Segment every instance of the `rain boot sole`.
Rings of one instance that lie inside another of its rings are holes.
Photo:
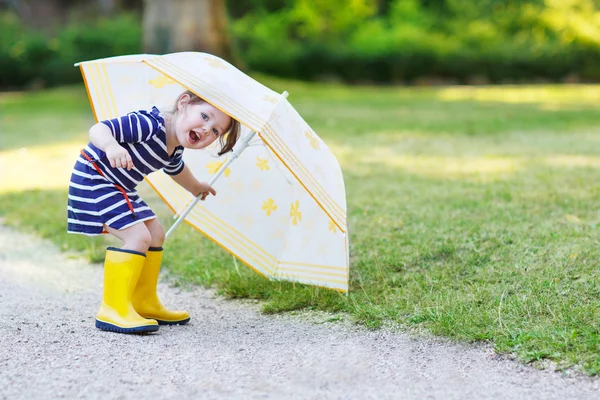
[[[187,319],[176,321],[167,321],[155,319],[158,323],[160,325],[183,325],[187,324],[190,320],[189,316]]]
[[[96,321],[96,328],[106,331],[114,332],[119,333],[131,334],[155,332],[159,330],[159,325],[151,325],[128,328],[125,328],[97,320]]]

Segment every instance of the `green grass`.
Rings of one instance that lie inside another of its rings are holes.
[[[333,150],[342,166],[346,182],[351,253],[351,290],[348,297],[328,290],[289,283],[271,282],[262,279],[187,225],[180,228],[166,246],[165,264],[176,283],[217,286],[226,297],[262,299],[264,312],[313,309],[348,312],[359,323],[375,328],[388,321],[465,341],[488,341],[500,352],[513,352],[526,363],[551,359],[563,368],[578,366],[590,375],[600,373],[600,250],[599,175],[600,161],[600,86],[563,86],[420,88],[349,87],[291,82],[261,77],[272,89],[290,92],[290,101]],[[35,94],[0,95],[0,159],[24,147],[86,141],[86,131],[93,119],[82,87],[72,87]],[[41,190],[3,190],[0,179],[0,215],[6,223],[47,236],[65,250],[83,251],[93,260],[101,260],[105,241],[65,234],[66,182]],[[142,188],[143,195],[167,226],[171,224],[170,213],[147,186]]]
[[[75,88],[31,93],[16,92],[0,93],[0,127],[3,133],[0,137],[0,149],[4,150],[19,147],[61,142],[71,139],[82,139],[81,133],[93,119],[85,91],[84,93],[79,86]]]

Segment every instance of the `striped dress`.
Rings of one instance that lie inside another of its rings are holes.
[[[96,235],[104,233],[103,224],[119,230],[156,217],[153,212],[134,190],[147,174],[162,169],[169,175],[175,175],[181,172],[184,166],[182,158],[183,146],[178,146],[170,156],[167,151],[166,136],[163,117],[157,107],[150,110],[142,110],[130,113],[122,117],[101,122],[110,128],[114,137],[121,146],[128,150],[134,165],[134,169],[112,168],[104,152],[89,142],[76,162],[70,180],[68,199],[68,232],[89,235]],[[88,158],[92,160],[102,173],[98,173]],[[116,185],[122,188],[127,197],[118,189]]]

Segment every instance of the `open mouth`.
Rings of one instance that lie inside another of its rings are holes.
[[[196,131],[192,130],[189,133],[189,138],[191,143],[193,144],[200,140],[200,136]]]

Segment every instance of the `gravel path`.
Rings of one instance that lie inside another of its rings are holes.
[[[93,398],[188,398],[219,399],[225,398],[346,399],[599,399],[600,380],[579,376],[567,377],[555,372],[537,370],[497,356],[491,351],[479,346],[457,345],[442,339],[418,338],[385,330],[367,331],[346,322],[327,322],[328,317],[319,314],[270,316],[261,315],[254,304],[223,300],[207,290],[181,291],[165,286],[159,288],[165,304],[186,308],[193,315],[190,324],[182,327],[162,327],[158,333],[145,336],[125,335],[103,332],[94,328],[94,316],[100,301],[102,282],[102,267],[67,258],[49,243],[0,226],[0,399]]]

